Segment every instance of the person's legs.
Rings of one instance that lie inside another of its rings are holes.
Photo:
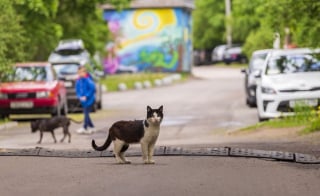
[[[86,122],[88,127],[93,128],[94,128],[94,126],[91,119],[90,114],[92,108],[90,105],[88,108],[87,106],[86,115],[86,119],[87,121]]]
[[[80,134],[92,133],[90,132],[92,131],[87,129],[93,126],[91,126],[92,124],[89,114],[90,112],[90,107],[83,107],[84,123],[82,128],[80,128],[77,132]]]
[[[84,119],[84,123],[83,127],[85,131],[82,133],[90,133],[95,132],[94,126],[90,117],[91,107],[83,107]]]

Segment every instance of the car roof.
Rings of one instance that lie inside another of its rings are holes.
[[[60,50],[70,50],[83,49],[81,50],[85,49],[84,46],[83,41],[79,39],[80,40],[76,39],[68,39],[64,40],[61,40],[55,50],[57,51]]]
[[[253,51],[252,55],[256,55],[263,54],[267,53],[273,50],[274,49],[259,49],[261,50],[257,50]]]
[[[18,62],[20,63],[15,63],[14,66],[21,67],[43,67],[48,66],[51,64],[48,62]]]
[[[303,48],[296,48],[292,49],[276,49],[272,50],[272,56],[289,55],[296,54],[313,53],[320,53],[320,49]]]

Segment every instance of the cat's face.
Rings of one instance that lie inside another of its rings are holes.
[[[147,118],[148,122],[155,124],[160,124],[163,118],[163,106],[161,106],[157,109],[153,109],[149,106],[147,106]]]

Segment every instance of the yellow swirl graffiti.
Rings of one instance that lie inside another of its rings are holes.
[[[165,26],[169,25],[173,25],[176,24],[176,17],[173,9],[141,9],[134,11],[132,19],[133,25],[136,29],[136,30],[141,31],[141,35],[132,39],[123,42],[120,44],[124,47],[130,44],[132,44],[151,37],[155,35],[162,30]]]

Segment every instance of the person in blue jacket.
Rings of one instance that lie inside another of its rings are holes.
[[[80,66],[78,70],[78,78],[75,85],[76,90],[76,94],[82,106],[84,115],[84,122],[83,127],[76,131],[80,134],[89,134],[95,131],[95,130],[94,126],[90,117],[90,113],[92,108],[95,103],[95,94],[96,90],[95,88],[95,84],[92,78],[89,73],[87,73],[85,66]]]

